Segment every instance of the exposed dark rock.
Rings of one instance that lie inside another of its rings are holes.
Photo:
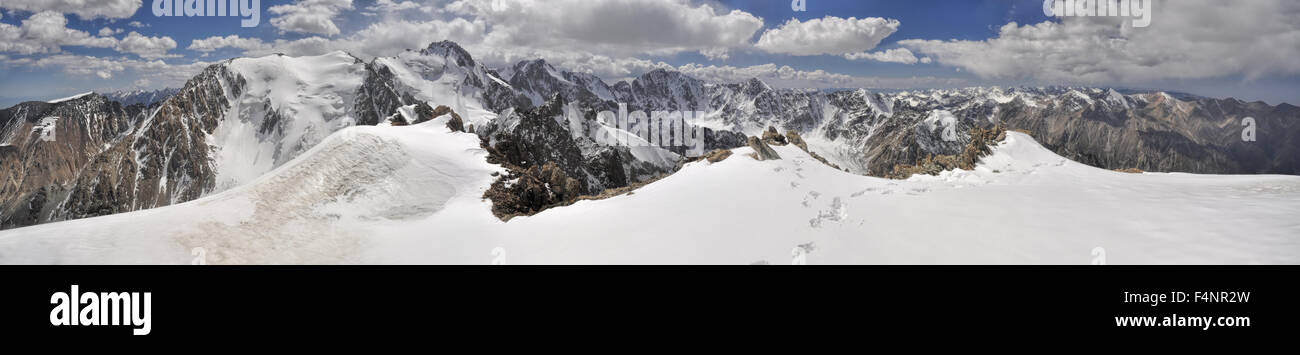
[[[777,160],[781,159],[780,155],[766,143],[763,140],[756,137],[750,137],[748,141],[749,146],[753,149],[754,153],[751,153],[751,157],[757,160],[763,161],[766,160]]]
[[[905,179],[916,174],[936,175],[944,171],[956,169],[972,170],[980,159],[992,152],[990,147],[1007,138],[1003,126],[999,125],[989,129],[973,128],[970,132],[971,140],[963,150],[958,155],[929,155],[915,164],[904,164],[896,165],[886,177],[894,179]]]
[[[782,135],[777,131],[775,127],[769,126],[767,130],[763,132],[762,137],[763,142],[770,145],[783,146],[787,144],[786,137]]]
[[[732,151],[725,149],[716,149],[704,155],[703,158],[712,163],[720,162],[720,161],[724,160],[732,155]]]

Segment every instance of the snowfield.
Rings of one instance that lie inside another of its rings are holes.
[[[230,70],[248,79],[243,93],[238,96],[227,93],[231,106],[209,141],[218,148],[216,159],[218,190],[243,185],[281,165],[324,140],[330,133],[355,124],[355,118],[347,106],[363,78],[364,66],[346,52],[332,52],[319,56],[293,57],[274,55],[257,58],[241,58],[233,60],[229,65]],[[283,119],[267,122],[268,111],[274,111]],[[279,127],[272,131],[266,127]]]
[[[1300,176],[1223,176],[1155,173],[1129,174],[1092,168],[1057,156],[1023,134],[1013,132],[973,171],[957,171],[899,181],[854,175],[827,167],[794,146],[774,146],[783,160],[759,161],[749,158],[750,148],[739,148],[726,161],[690,163],[677,173],[623,196],[574,204],[503,222],[491,215],[489,202],[480,197],[502,169],[487,163],[477,136],[447,130],[445,117],[406,127],[351,127],[335,133],[305,153],[248,184],[192,202],[156,209],[0,231],[0,264],[189,264],[201,253],[208,264],[283,263],[450,264],[792,264],[1088,264],[1103,258],[1107,264],[1297,264],[1300,254]]]

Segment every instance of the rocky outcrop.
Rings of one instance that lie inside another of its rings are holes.
[[[582,188],[578,180],[570,177],[555,164],[549,163],[524,169],[516,167],[507,170],[510,171],[493,183],[483,196],[492,201],[492,212],[504,221],[517,216],[527,216],[558,205],[570,203],[582,194]]]
[[[958,155],[929,155],[915,164],[905,164],[895,165],[891,171],[886,177],[894,179],[905,179],[917,174],[936,175],[941,172],[955,169],[972,170],[981,158],[991,153],[991,147],[1007,138],[1004,126],[998,125],[989,129],[973,128],[970,133],[971,140]]]
[[[765,143],[769,145],[773,145],[782,146],[787,145],[786,137],[778,132],[775,127],[769,126],[767,130],[763,132],[761,139]]]
[[[712,163],[716,163],[722,161],[726,159],[732,155],[732,151],[724,149],[716,149],[702,156],[702,158]]]
[[[750,156],[755,159],[760,161],[769,160],[778,160],[782,157],[762,139],[755,137],[750,137],[748,141],[749,147],[754,151]]]

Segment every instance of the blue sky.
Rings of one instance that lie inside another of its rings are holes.
[[[807,0],[807,12],[793,12],[788,1],[628,0],[608,1],[461,0],[457,1],[378,0],[262,1],[258,27],[239,27],[239,17],[156,17],[151,10],[154,0],[97,0],[84,7],[65,0],[6,0],[0,7],[0,75],[0,106],[6,107],[23,100],[44,100],[92,90],[177,87],[205,66],[227,58],[270,54],[311,55],[343,49],[365,59],[393,54],[437,40],[450,39],[462,44],[479,60],[496,67],[506,67],[519,60],[541,57],[564,69],[591,72],[609,81],[624,80],[656,67],[671,67],[708,80],[735,81],[757,76],[778,87],[832,87],[913,88],[1003,85],[1068,85],[1149,88],[1270,102],[1300,102],[1300,42],[1300,6],[1285,0],[1263,0],[1230,4],[1207,0],[1156,2],[1151,27],[1135,28],[1121,18],[1047,17],[1040,1],[984,0],[852,1]],[[626,25],[626,30],[610,29],[610,25]]]

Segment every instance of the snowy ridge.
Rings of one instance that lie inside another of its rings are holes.
[[[424,263],[489,264],[494,248],[506,250],[509,263],[695,263],[716,264],[789,263],[792,250],[804,250],[809,264],[874,263],[1017,263],[1084,264],[1096,246],[1108,250],[1108,263],[1300,263],[1300,251],[1292,246],[1300,232],[1292,221],[1300,209],[1300,177],[1119,173],[1085,166],[1057,156],[1025,135],[1014,132],[974,169],[899,181],[853,175],[829,168],[794,146],[776,146],[782,160],[758,161],[748,158],[749,148],[737,148],[731,158],[717,163],[697,162],[630,195],[578,203],[501,223],[480,197],[500,167],[488,164],[474,134],[448,132],[443,118],[413,127],[351,127],[335,134],[315,148],[252,184],[192,202],[163,208],[0,232],[0,263],[189,263],[191,248],[204,247],[210,263]],[[143,223],[160,219],[175,223]]]
[[[62,102],[74,100],[88,95],[93,94],[93,92],[88,92],[79,94],[63,98],[47,101],[47,103],[54,104],[60,103]]]
[[[341,263],[361,261],[361,246],[374,241],[366,239],[364,227],[426,217],[452,205],[478,211],[492,217],[480,196],[500,168],[486,163],[486,152],[477,148],[478,138],[471,134],[448,131],[444,117],[418,125],[399,127],[353,127],[337,132],[301,156],[246,185],[187,203],[128,213],[30,227],[0,233],[0,263],[68,263],[99,262],[115,264],[157,263],[184,263],[188,254],[176,252],[203,246],[211,263]],[[141,221],[170,221],[166,223],[145,223]]]

